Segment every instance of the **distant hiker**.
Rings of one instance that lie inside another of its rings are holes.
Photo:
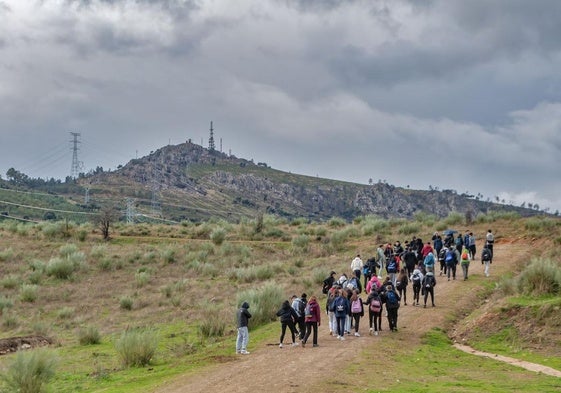
[[[367,284],[365,289],[368,294],[370,293],[373,288],[377,290],[378,291],[382,285],[382,284],[379,279],[376,275],[373,275]]]
[[[397,274],[399,270],[399,261],[397,257],[392,255],[388,260],[387,263],[387,272],[392,282],[393,286],[395,286],[396,278]]]
[[[313,340],[313,347],[318,347],[318,328],[321,324],[321,313],[319,303],[318,305],[316,296],[311,296],[309,301],[306,307],[305,314],[306,333],[302,341],[302,346],[305,347],[310,335],[313,331],[312,342]]]
[[[476,251],[476,241],[475,237],[471,231],[469,234],[469,241],[468,248],[470,255],[470,259],[473,260],[475,259]]]
[[[396,285],[396,289],[398,290],[400,298],[404,299],[404,305],[407,305],[407,301],[406,297],[407,287],[409,282],[408,277],[406,273],[404,268],[401,268],[400,272],[397,277]]]
[[[373,334],[377,336],[380,329],[381,331],[381,321],[382,301],[377,290],[375,286],[373,286],[364,304],[368,306],[369,324],[369,334],[372,335]]]
[[[434,288],[436,285],[436,281],[435,277],[433,273],[427,273],[423,278],[422,285],[422,289],[424,297],[424,308],[426,308],[427,300],[429,293],[431,298],[432,306],[435,307],[434,296]]]
[[[425,258],[430,253],[434,253],[433,247],[432,247],[430,242],[427,242],[423,247],[421,251],[422,257]]]
[[[434,255],[431,250],[423,259],[423,264],[426,270],[426,272],[434,272],[435,259]]]
[[[341,288],[345,288],[347,286],[348,278],[346,274],[344,273],[343,273],[336,282]]]
[[[413,287],[414,301],[414,306],[415,304],[415,300],[417,307],[419,304],[419,294],[421,290],[421,286],[424,276],[419,265],[417,267],[410,276],[410,280],[412,283]]]
[[[468,279],[468,273],[470,261],[469,256],[469,252],[465,245],[462,251],[460,263],[462,269],[464,281]]]
[[[494,236],[491,229],[489,229],[486,235],[486,242],[485,244],[486,246],[489,250],[491,254],[491,258],[490,261],[492,262],[494,254],[493,251],[494,240]]]
[[[464,245],[464,243],[463,238],[461,234],[458,234],[458,235],[455,241],[455,247],[459,254],[460,252],[461,254],[462,249]]]
[[[358,280],[360,280],[361,275],[364,264],[360,256],[360,254],[356,254],[358,255],[352,260],[350,267],[352,272],[354,273]]]
[[[403,255],[403,261],[408,275],[411,275],[413,272],[417,263],[417,259],[415,254],[411,249],[410,247],[407,247],[404,254]]]
[[[335,313],[335,306],[334,302],[336,298],[336,293],[340,287],[335,283],[332,289],[328,293],[326,304],[326,310],[328,317],[329,321],[329,325],[330,335],[335,335],[337,330],[336,320]]]
[[[343,291],[337,290],[335,293],[334,308],[337,330],[337,339],[341,340],[345,340],[344,336],[345,332],[345,325],[347,317],[349,313],[349,306],[348,301]]]
[[[364,287],[365,289],[366,287],[368,282],[371,280],[372,276],[376,276],[377,274],[377,268],[379,267],[376,261],[375,257],[372,257],[367,260],[363,267]]]
[[[304,313],[307,302],[307,296],[304,292],[299,299],[296,295],[292,295],[292,302],[291,307],[297,312],[298,317],[295,324],[298,328],[298,333],[300,340],[304,337],[306,327],[305,322],[305,317]]]
[[[345,288],[350,290],[352,291],[357,289],[359,293],[362,292],[362,286],[359,279],[356,275],[357,274],[354,270],[351,274],[351,278],[346,282]]]
[[[400,303],[400,298],[391,285],[388,285],[384,294],[385,303],[386,303],[387,316],[389,327],[391,331],[397,331],[398,310]]]
[[[447,274],[448,281],[450,281],[451,274],[454,281],[456,278],[456,267],[458,263],[458,261],[457,250],[453,247],[452,247],[447,251],[445,259]]]
[[[243,303],[237,312],[237,328],[236,353],[245,355],[249,354],[247,347],[249,339],[248,326],[248,321],[251,316],[248,310],[250,307],[247,302],[243,302]]]
[[[399,240],[395,242],[393,247],[394,253],[394,255],[400,256],[404,253],[404,249]]]
[[[446,275],[447,271],[447,267],[445,261],[446,255],[449,249],[447,247],[443,247],[439,252],[438,257],[437,255],[440,266],[440,274],[438,275],[442,276],[443,274]]]
[[[386,257],[384,253],[384,245],[380,244],[377,249],[376,252],[376,260],[380,270],[379,271],[380,276],[382,274],[382,270],[385,268],[386,264]]]
[[[327,294],[330,289],[332,288],[333,284],[335,281],[335,276],[336,272],[335,271],[331,271],[329,276],[325,279],[324,279],[322,287],[322,292],[323,294]]]
[[[354,290],[351,296],[350,301],[350,306],[351,314],[355,331],[354,336],[360,337],[359,330],[360,320],[363,315],[364,317],[364,312],[362,300],[359,295],[357,290]]]
[[[485,265],[484,273],[486,277],[489,277],[489,271],[490,265],[492,262],[492,253],[490,249],[489,249],[487,245],[485,245],[482,251],[481,256],[481,263]]]
[[[276,315],[280,317],[281,327],[281,331],[279,348],[283,348],[283,342],[287,326],[290,329],[292,341],[293,346],[297,345],[295,338],[295,326],[294,322],[299,318],[295,311],[290,305],[289,301],[285,300],[282,304],[280,309],[277,311]]]
[[[435,254],[433,255],[438,256],[440,251],[443,247],[443,242],[441,236],[436,232],[432,239],[433,241],[433,246],[435,253]]]

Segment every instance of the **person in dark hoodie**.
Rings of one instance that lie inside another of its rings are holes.
[[[295,321],[298,320],[298,315],[294,309],[291,306],[288,300],[285,300],[282,304],[280,309],[277,311],[276,315],[280,317],[281,327],[281,331],[279,348],[283,348],[283,342],[287,327],[290,329],[292,341],[292,345],[294,346],[298,345],[295,340]]]
[[[248,327],[248,322],[251,317],[251,315],[248,310],[250,307],[247,302],[243,302],[243,303],[237,312],[237,327],[238,331],[236,345],[236,353],[245,355],[249,354],[247,347],[249,338]]]

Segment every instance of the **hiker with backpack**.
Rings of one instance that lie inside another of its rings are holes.
[[[360,337],[359,331],[360,319],[364,314],[363,304],[361,299],[357,290],[353,290],[350,300],[350,309],[354,327],[355,331],[354,336]]]
[[[387,285],[386,290],[383,296],[385,301],[387,313],[387,317],[389,325],[389,329],[392,331],[397,331],[398,310],[400,303],[400,298],[391,285]]]
[[[292,342],[292,346],[298,345],[295,339],[295,322],[298,318],[296,311],[292,308],[288,300],[285,300],[282,304],[280,309],[277,311],[276,315],[280,317],[281,327],[281,331],[279,348],[283,348],[283,342],[287,326],[291,333]]]
[[[494,236],[491,229],[489,229],[486,235],[486,242],[485,244],[488,249],[490,252],[491,257],[490,258],[490,262],[492,262],[493,258],[493,250],[494,240]]]
[[[351,277],[347,282],[346,286],[344,287],[352,291],[357,289],[359,293],[362,292],[362,285],[361,285],[359,277],[357,276],[355,271],[353,271],[351,275]]]
[[[305,324],[305,317],[304,313],[307,302],[307,296],[304,292],[299,299],[296,295],[293,295],[292,300],[292,305],[291,303],[292,308],[297,312],[298,317],[296,321],[296,325],[298,328],[297,334],[298,334],[300,341],[304,336],[306,327]]]
[[[377,291],[378,291],[382,285],[382,284],[379,279],[376,275],[373,275],[367,284],[365,288],[367,294],[368,293],[369,294],[374,287]]]
[[[387,263],[387,272],[392,282],[393,286],[395,286],[396,278],[398,272],[399,266],[398,260],[395,256],[391,256]]]
[[[423,278],[422,285],[422,289],[424,297],[424,308],[426,308],[427,298],[428,300],[428,295],[430,294],[432,305],[432,307],[435,307],[434,296],[434,286],[436,286],[436,280],[434,274],[435,273],[427,273]]]
[[[313,331],[312,342],[313,340],[313,347],[318,347],[318,328],[321,324],[321,313],[319,303],[318,305],[316,296],[311,296],[307,304],[304,312],[305,314],[305,323],[306,327],[305,334],[302,340],[302,347],[305,347],[310,335]]]
[[[371,280],[372,276],[376,276],[378,266],[374,256],[372,257],[367,260],[363,267],[364,286],[365,290],[367,286],[367,283]],[[368,289],[367,292],[368,294]]]
[[[473,260],[475,259],[476,251],[476,242],[475,237],[471,231],[469,234],[469,239],[468,248],[470,255],[470,259]]]
[[[352,261],[350,266],[351,270],[354,274],[359,281],[361,276],[361,275],[364,264],[360,256],[360,254],[357,254],[357,255]]]
[[[417,258],[415,254],[411,249],[410,247],[407,247],[403,255],[403,261],[407,270],[408,275],[412,274],[417,264]]]
[[[447,277],[449,282],[450,280],[450,276],[452,275],[454,281],[456,278],[456,266],[458,262],[458,256],[456,248],[452,247],[450,248],[449,248],[446,254],[445,260],[447,272]]]
[[[327,294],[328,292],[332,287],[335,281],[335,276],[336,272],[335,271],[331,271],[329,275],[326,279],[323,280],[322,291],[323,294]]]
[[[345,340],[344,336],[345,332],[345,325],[347,317],[350,311],[350,309],[348,301],[343,290],[337,290],[335,293],[334,306],[334,310],[336,321],[336,325],[337,339],[341,340]]]
[[[396,285],[396,289],[398,290],[400,298],[403,298],[404,302],[404,305],[407,305],[406,295],[408,283],[409,283],[408,277],[406,273],[404,268],[401,268],[400,272],[397,277]]]
[[[487,247],[489,246],[485,245],[482,251],[481,256],[481,263],[485,265],[484,273],[486,277],[489,277],[489,271],[490,265],[492,262],[492,251]]]
[[[435,260],[434,255],[431,250],[423,259],[423,264],[426,270],[426,272],[434,272],[434,270]]]
[[[372,335],[373,334],[377,336],[380,329],[381,331],[381,322],[382,300],[375,286],[373,286],[364,304],[368,305],[369,327],[369,334]]]
[[[337,330],[336,320],[335,313],[335,306],[336,292],[341,288],[335,282],[333,286],[328,293],[326,304],[326,310],[329,321],[329,325],[330,335],[334,335]]]
[[[469,256],[469,252],[465,245],[462,251],[460,263],[462,269],[464,281],[468,279],[468,273],[470,261]]]
[[[420,295],[422,281],[424,277],[420,266],[417,266],[413,272],[410,277],[413,287],[413,294],[414,296],[413,301],[414,306],[415,304],[415,300],[418,307],[419,303],[419,293]]]
[[[446,275],[447,271],[447,267],[445,261],[446,255],[449,249],[450,248],[444,247],[439,251],[438,255],[438,259],[440,266],[440,274],[438,275],[442,276],[443,274]]]
[[[386,264],[386,257],[384,251],[384,245],[380,244],[377,249],[376,252],[376,260],[380,270],[379,269],[380,276],[381,274],[383,269],[385,268]]]

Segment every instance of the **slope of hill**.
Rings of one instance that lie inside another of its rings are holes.
[[[131,160],[128,164],[114,172],[97,174],[79,180],[81,185],[90,187],[92,196],[117,199],[128,197],[137,198],[137,207],[141,210],[160,206],[164,217],[177,221],[187,219],[196,221],[217,217],[234,220],[244,217],[253,217],[259,212],[273,214],[288,218],[302,217],[314,220],[324,220],[337,216],[351,221],[354,217],[373,214],[385,218],[410,218],[421,212],[441,218],[447,216],[452,211],[474,216],[491,211],[516,211],[524,216],[537,214],[532,210],[481,201],[466,195],[459,195],[454,190],[434,191],[410,190],[382,183],[366,185],[293,174],[270,168],[264,163],[257,163],[203,148],[197,144],[188,143],[166,146],[143,158]]]

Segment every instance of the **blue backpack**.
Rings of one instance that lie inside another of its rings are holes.
[[[393,291],[388,291],[386,294],[386,305],[388,309],[392,309],[399,308],[399,302],[396,295]]]
[[[388,264],[387,267],[387,272],[390,273],[396,273],[397,271],[397,265],[395,259],[396,258],[392,258]]]

